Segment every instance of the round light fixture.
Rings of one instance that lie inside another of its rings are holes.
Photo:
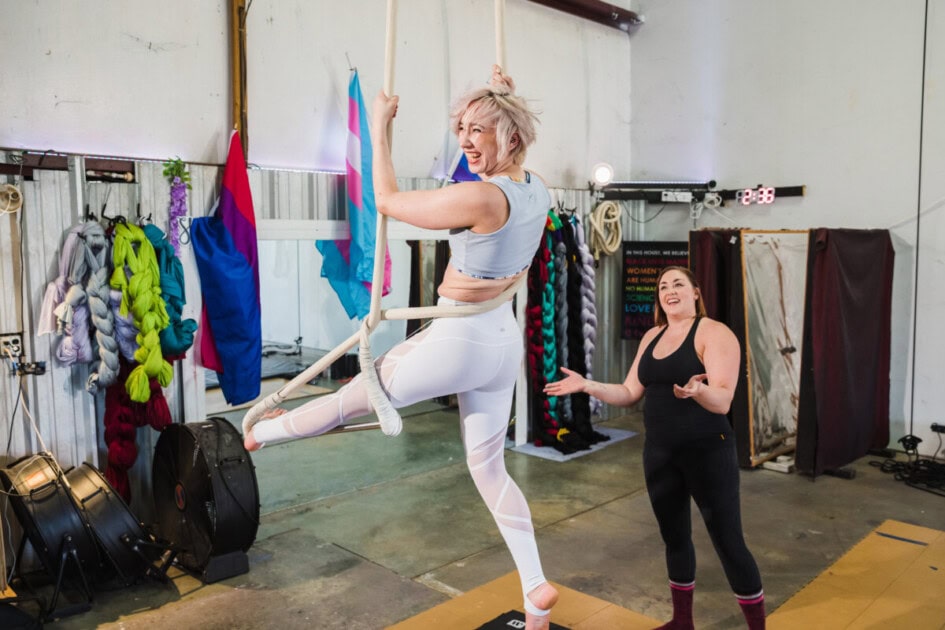
[[[612,166],[606,163],[599,163],[593,167],[592,174],[592,181],[597,186],[604,186],[612,182],[614,173]]]

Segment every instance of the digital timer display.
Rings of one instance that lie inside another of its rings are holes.
[[[775,187],[759,187],[755,189],[749,188],[736,191],[736,203],[746,206],[753,204],[757,204],[761,205],[774,203],[775,199]]]

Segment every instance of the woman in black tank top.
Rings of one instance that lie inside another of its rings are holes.
[[[644,400],[644,418],[647,440],[667,446],[686,442],[693,439],[733,435],[728,419],[724,414],[712,412],[703,407],[693,398],[677,398],[673,385],[686,383],[692,375],[704,373],[705,369],[695,349],[695,337],[703,317],[696,317],[692,322],[686,337],[680,346],[672,353],[661,359],[654,358],[654,347],[658,345],[668,327],[664,327],[646,348],[638,366],[638,377],[646,392]]]
[[[644,398],[644,470],[648,493],[666,548],[666,559],[673,604],[673,619],[660,628],[678,630],[693,629],[692,605],[696,562],[691,536],[691,501],[695,500],[750,630],[765,628],[763,588],[757,566],[744,541],[740,517],[739,472],[733,432],[726,416],[732,401],[742,354],[736,337],[726,325],[707,317],[697,283],[689,268],[669,267],[659,273],[654,327],[645,334],[624,383],[598,383],[563,367],[566,379],[546,385],[545,394],[557,396],[583,391],[611,405],[629,406]]]

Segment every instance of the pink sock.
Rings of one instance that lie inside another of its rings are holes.
[[[673,604],[673,617],[671,621],[655,630],[694,630],[693,615],[693,604],[694,582],[687,584],[678,584],[670,581],[671,592]]]
[[[748,625],[749,630],[765,630],[765,621],[764,598],[763,591],[757,595],[746,598],[736,596],[741,607]]]

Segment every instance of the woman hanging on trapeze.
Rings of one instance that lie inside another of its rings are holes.
[[[513,80],[495,65],[489,85],[466,93],[453,106],[449,119],[470,167],[483,181],[461,183],[434,190],[398,191],[387,132],[400,100],[381,91],[374,102],[372,126],[373,174],[376,207],[380,213],[421,228],[449,231],[451,258],[438,291],[438,305],[448,308],[495,299],[526,273],[541,238],[552,199],[541,178],[522,167],[527,147],[535,141],[536,116],[515,92]],[[381,386],[396,408],[441,396],[456,393],[468,467],[476,486],[496,522],[517,567],[522,584],[527,630],[542,630],[549,627],[549,612],[559,596],[543,575],[528,504],[518,486],[507,473],[504,461],[504,447],[515,382],[523,356],[523,340],[509,300],[493,310],[463,317],[433,319],[431,324],[374,361]],[[319,435],[349,420],[369,414],[372,410],[361,374],[341,389],[290,411],[279,408],[266,412],[245,434],[245,447],[252,452],[265,444]]]

